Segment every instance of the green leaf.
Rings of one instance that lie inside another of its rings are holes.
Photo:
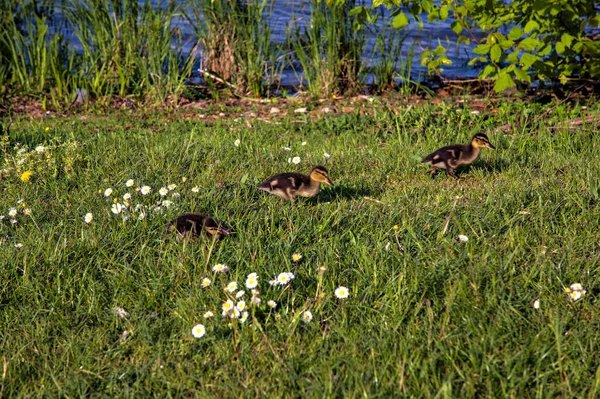
[[[497,62],[499,61],[502,54],[502,50],[500,46],[497,44],[496,44],[492,46],[490,52],[490,57],[493,62]]]
[[[435,56],[446,53],[446,48],[440,45],[439,45],[434,49],[433,54]]]
[[[535,62],[539,60],[539,57],[536,56],[529,53],[523,53],[520,59],[520,63],[525,67],[528,68],[532,66]]]
[[[483,80],[484,79],[491,74],[495,74],[497,70],[497,67],[493,65],[490,64],[486,66],[481,73],[480,72],[479,78]]]
[[[396,16],[392,21],[392,26],[397,29],[400,29],[404,27],[409,24],[409,20],[405,13],[401,13]]]
[[[563,54],[565,50],[565,45],[561,42],[557,42],[556,45],[556,52],[559,54]]]
[[[563,33],[561,37],[561,41],[560,42],[564,44],[566,47],[570,47],[574,38],[574,37],[567,33]]]
[[[524,29],[524,33],[529,33],[535,30],[539,29],[539,25],[536,21],[532,20],[531,20],[525,25]]]
[[[494,86],[494,90],[498,93],[508,89],[514,87],[514,81],[512,77],[507,73],[500,73],[497,80],[496,81]]]
[[[373,0],[372,7],[372,8],[376,8],[383,4],[384,4],[385,0]]]
[[[520,42],[518,46],[518,48],[529,51],[533,51],[540,47],[543,43],[532,37],[528,37]]]
[[[529,83],[531,83],[531,77],[528,73],[523,70],[519,68],[515,68],[514,70],[516,78],[521,81],[525,81]]]
[[[514,26],[510,31],[508,35],[508,38],[512,40],[516,40],[521,38],[524,34],[523,30],[518,26]]]
[[[506,57],[506,62],[513,64],[517,63],[518,61],[519,50],[516,50],[512,52]]]
[[[501,48],[504,50],[506,50],[512,48],[514,45],[514,41],[510,40],[502,40],[500,43]]]
[[[462,23],[460,21],[456,20],[451,23],[451,28],[456,34],[460,34],[464,28]]]
[[[473,53],[476,54],[488,54],[490,50],[490,45],[484,44],[479,44],[474,50],[473,48]]]
[[[445,5],[440,8],[440,12],[439,10],[441,20],[444,21],[448,18],[449,10],[448,5]]]

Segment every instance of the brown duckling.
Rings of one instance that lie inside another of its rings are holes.
[[[221,238],[221,236],[229,236],[231,233],[226,229],[222,227],[222,223],[213,218],[199,214],[193,213],[187,213],[176,218],[170,221],[168,227],[168,233],[176,232],[178,237],[182,237],[186,239],[194,239],[198,237],[203,230],[217,238]]]
[[[269,178],[259,185],[257,189],[277,195],[285,200],[293,200],[296,196],[312,197],[318,194],[320,188],[320,184],[323,183],[332,186],[334,185],[328,176],[328,172],[326,168],[322,166],[315,166],[308,176],[298,173],[281,173]]]
[[[444,147],[439,149],[423,158],[422,163],[431,165],[433,169],[429,172],[432,176],[438,169],[444,169],[450,176],[457,177],[453,172],[458,166],[471,164],[479,155],[481,148],[496,149],[489,141],[488,137],[483,133],[476,133],[473,137],[470,143],[466,145],[460,144],[456,144]]]

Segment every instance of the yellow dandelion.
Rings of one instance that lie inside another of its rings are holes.
[[[32,172],[30,171],[24,171],[20,177],[20,180],[24,183],[28,182],[30,179],[32,175]]]

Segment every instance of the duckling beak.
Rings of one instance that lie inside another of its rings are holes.
[[[326,181],[324,181],[325,184],[329,184],[328,185],[333,187],[334,185],[332,181],[331,181],[327,176]]]
[[[487,149],[488,148],[494,150],[497,148],[490,143],[488,141],[486,144]]]

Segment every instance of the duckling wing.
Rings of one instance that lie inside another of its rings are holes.
[[[423,158],[422,163],[428,164],[435,167],[441,168],[445,168],[447,165],[451,167],[455,167],[462,154],[464,151],[463,145],[458,144],[444,147],[437,150]]]
[[[296,173],[284,173],[273,176],[262,183],[257,187],[261,190],[271,192],[281,190],[287,192],[291,191],[295,191],[302,187],[305,182],[308,178],[300,174]]]

